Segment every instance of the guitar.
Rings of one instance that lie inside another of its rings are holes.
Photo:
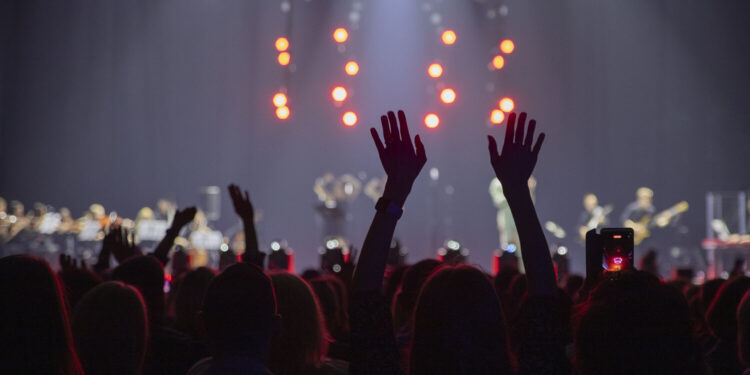
[[[637,221],[628,220],[624,223],[626,227],[632,228],[634,232],[634,244],[638,245],[651,235],[651,229],[655,227],[663,228],[667,226],[674,217],[688,210],[689,206],[688,201],[682,201],[668,209],[661,212],[654,216],[648,215],[644,216],[641,220]]]

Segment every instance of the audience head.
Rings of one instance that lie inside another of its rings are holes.
[[[269,365],[270,370],[276,375],[297,374],[309,371],[319,365],[327,351],[328,344],[325,323],[316,297],[309,285],[301,278],[293,274],[283,272],[271,274],[271,278],[276,295],[278,310],[283,319],[281,333],[273,337]]]
[[[745,293],[737,310],[738,336],[739,359],[740,359],[745,368],[750,368],[750,291]]]
[[[506,341],[506,335],[501,307],[492,284],[485,274],[473,267],[461,265],[438,270],[428,279],[419,295],[413,318],[413,338],[409,366],[411,374],[432,374],[441,373],[464,374],[509,374],[511,368]]]
[[[720,278],[716,278],[705,282],[701,287],[700,294],[700,304],[704,313],[708,310],[715,297],[719,290],[726,281]]]
[[[211,281],[206,291],[201,312],[201,318],[211,352],[216,357],[239,355],[250,356],[266,362],[277,318],[276,311],[276,299],[270,278],[257,267],[246,263],[237,263],[228,267]]]
[[[736,312],[741,300],[746,292],[750,289],[750,278],[741,276],[729,280],[722,285],[706,313],[706,320],[711,331],[718,339],[728,341],[735,341],[737,336],[737,327]]]
[[[339,315],[340,305],[339,299],[333,286],[326,277],[319,277],[309,281],[310,285],[315,293],[320,305],[321,311],[325,319],[325,324],[329,332],[334,339],[339,339],[345,335],[346,331],[346,322],[341,320]]]
[[[391,304],[396,293],[400,287],[405,273],[408,270],[409,266],[404,264],[399,265],[395,266],[390,270],[390,273],[386,272],[386,277],[384,282],[383,293],[388,303]]]
[[[0,373],[17,374],[83,374],[74,349],[61,285],[55,274],[46,262],[33,256],[15,255],[0,259]]]
[[[59,276],[67,296],[69,307],[74,308],[83,296],[89,291],[98,285],[102,282],[101,278],[96,274],[86,269],[81,269],[76,268],[60,271]]]
[[[437,269],[443,265],[440,261],[433,259],[425,259],[414,264],[405,271],[402,281],[400,290],[396,296],[396,302],[406,311],[410,313],[414,310],[420,291],[427,280],[433,273]]]
[[[176,295],[175,304],[175,328],[195,338],[199,337],[199,331],[197,325],[197,320],[198,314],[201,308],[206,291],[210,283],[216,275],[215,271],[207,267],[200,267],[185,274],[180,280]]]
[[[148,324],[145,304],[138,291],[133,287],[117,281],[110,281],[96,287],[83,296],[74,313],[72,327],[75,346],[85,373],[89,375],[102,374],[140,374],[145,356],[148,337]]]
[[[679,291],[662,283],[654,276],[641,270],[616,275],[602,281],[591,293],[578,312],[577,321],[578,326],[575,335],[576,366],[581,374],[683,374],[695,373],[700,369],[687,302]]]
[[[568,275],[565,280],[565,284],[563,289],[568,296],[574,301],[578,301],[578,294],[584,284],[585,280],[581,275]]]
[[[112,279],[126,283],[136,287],[141,294],[146,304],[150,323],[159,325],[163,323],[165,311],[164,280],[164,272],[162,264],[155,257],[143,255],[140,255],[131,257],[115,268],[112,274]]]

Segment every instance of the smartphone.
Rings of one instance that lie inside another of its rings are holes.
[[[617,272],[631,270],[635,269],[634,256],[634,241],[633,230],[630,228],[603,228],[598,234],[594,228],[586,234],[586,259],[587,277],[599,275],[604,272]]]

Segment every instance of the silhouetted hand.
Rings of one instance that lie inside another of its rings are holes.
[[[134,235],[133,233],[122,228],[114,228],[110,233],[115,232],[111,239],[112,253],[117,261],[121,263],[138,253],[137,249],[134,243]]]
[[[398,110],[398,122],[394,113],[390,110],[386,116],[381,116],[381,121],[383,133],[383,142],[380,138],[375,128],[371,128],[371,134],[377,148],[382,165],[388,177],[384,191],[383,197],[402,206],[411,190],[413,183],[426,163],[426,156],[424,147],[419,136],[415,136],[414,143],[412,142],[404,112]]]
[[[69,272],[76,271],[80,269],[86,270],[87,267],[85,262],[81,261],[81,266],[79,269],[78,260],[69,255],[64,254],[60,254],[59,259],[60,264],[62,272]]]
[[[536,164],[538,155],[545,137],[545,133],[541,133],[532,148],[536,123],[534,119],[529,120],[528,129],[524,138],[525,125],[527,114],[523,111],[519,116],[516,124],[516,113],[512,112],[508,119],[502,153],[498,153],[497,143],[492,135],[488,136],[490,160],[497,177],[503,185],[504,190],[518,188],[528,188],[528,181]]]
[[[230,184],[228,189],[235,211],[241,219],[245,222],[249,222],[254,223],[254,208],[249,198],[249,194],[246,190],[244,194],[238,186],[234,184]]]
[[[197,211],[196,207],[192,206],[186,208],[182,210],[177,210],[174,217],[172,224],[172,228],[179,230],[186,225],[193,221]]]

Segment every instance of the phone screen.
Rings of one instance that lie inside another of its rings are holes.
[[[602,267],[609,272],[615,272],[634,269],[634,247],[633,230],[629,228],[605,228],[601,230],[602,256]]]

